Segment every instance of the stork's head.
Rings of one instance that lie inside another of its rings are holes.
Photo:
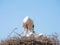
[[[23,27],[28,27],[29,30],[32,30],[34,28],[34,24],[32,19],[27,16],[26,16],[23,21]]]
[[[29,18],[30,17],[26,16],[23,21],[25,24],[28,20]]]

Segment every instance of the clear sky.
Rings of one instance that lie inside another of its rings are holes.
[[[49,34],[47,35],[54,33],[52,32],[57,32],[57,33],[59,36],[60,38],[60,0],[0,0],[0,40],[6,38],[11,31],[16,27],[19,28],[15,31],[19,33],[20,33],[24,31],[24,30],[22,26],[22,22],[25,16],[29,16],[29,17],[33,19],[31,20],[33,20],[35,25],[35,29],[33,30],[37,31],[35,32],[39,34],[40,33]]]

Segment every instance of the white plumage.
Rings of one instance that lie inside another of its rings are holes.
[[[30,19],[28,18],[30,17],[26,16],[23,21],[25,23]]]
[[[25,36],[28,32],[29,29],[31,32],[34,32],[34,24],[32,20],[32,19],[27,16],[26,16],[23,21],[24,32]]]

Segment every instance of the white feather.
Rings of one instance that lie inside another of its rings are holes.
[[[28,21],[29,17],[27,16],[26,16],[23,21],[24,23]]]

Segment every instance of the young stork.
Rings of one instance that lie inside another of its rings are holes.
[[[33,34],[34,32],[34,24],[32,20],[32,19],[27,16],[26,16],[23,21],[24,33],[25,36],[28,32],[29,29]]]

